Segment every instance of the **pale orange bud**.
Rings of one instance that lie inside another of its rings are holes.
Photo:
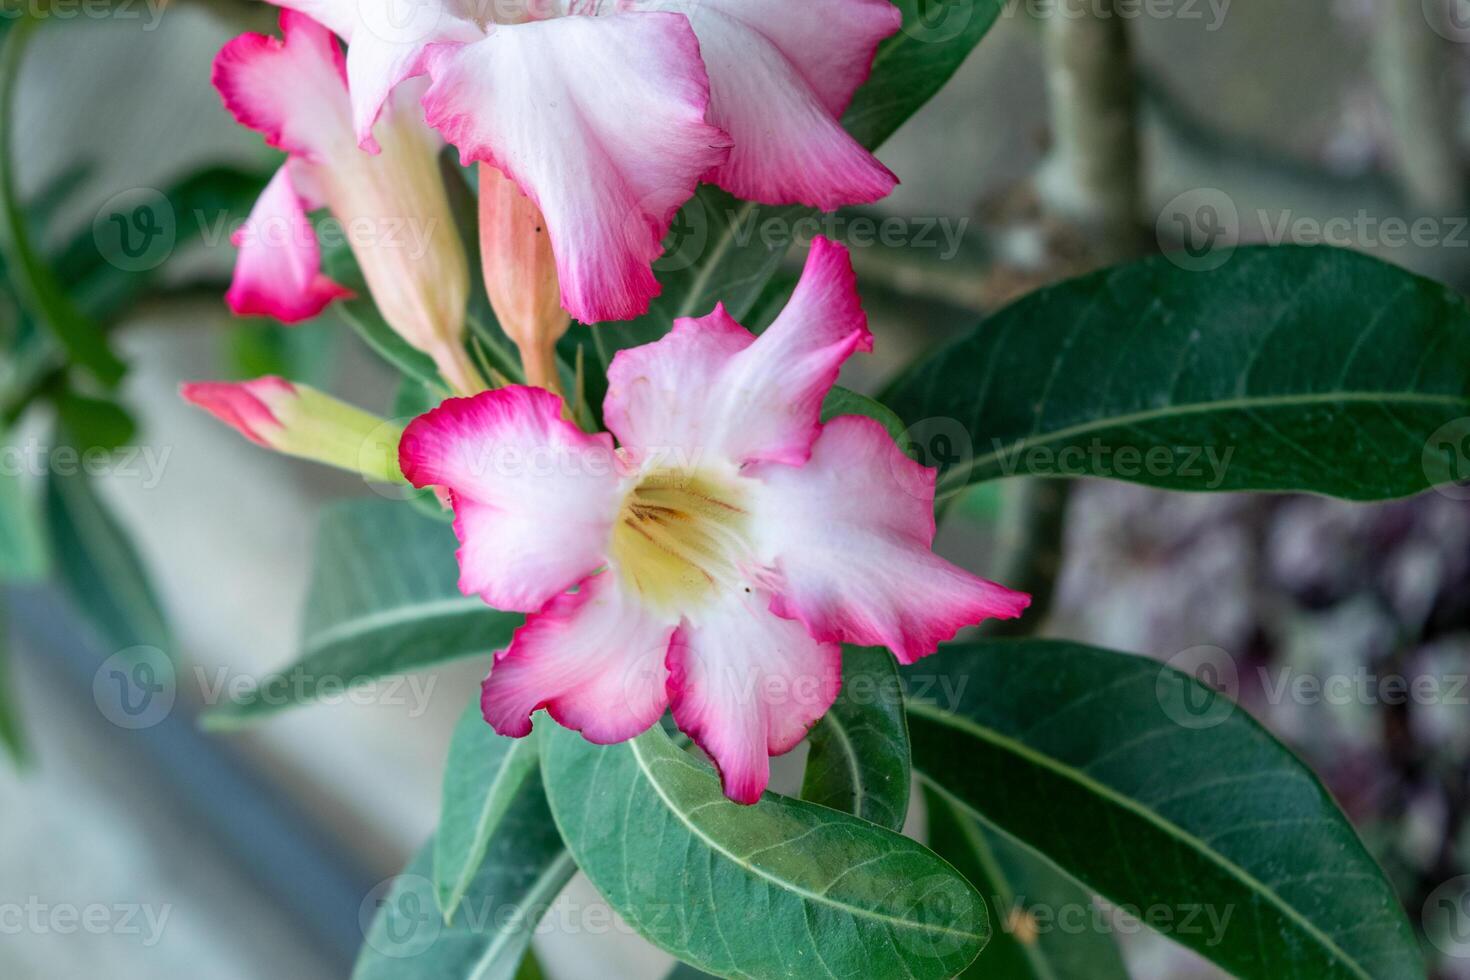
[[[541,210],[500,170],[483,162],[479,167],[479,218],[482,267],[487,293],[501,327],[519,349],[528,384],[561,394],[554,347],[570,326],[570,318],[563,308],[552,245]]]

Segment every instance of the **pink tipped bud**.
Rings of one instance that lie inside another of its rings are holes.
[[[396,461],[401,428],[306,386],[269,376],[245,382],[192,382],[180,386],[184,399],[207,411],[259,445],[280,452],[348,470],[380,482],[404,482]]]

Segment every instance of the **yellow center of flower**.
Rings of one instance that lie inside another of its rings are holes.
[[[749,553],[747,526],[749,517],[739,479],[707,473],[668,469],[650,472],[628,493],[613,532],[612,552],[616,567],[628,586],[637,590],[649,605],[675,615],[710,598],[720,587],[743,588],[740,565]]]

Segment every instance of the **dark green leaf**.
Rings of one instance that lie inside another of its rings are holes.
[[[1128,980],[1128,972],[1109,929],[1110,920],[1100,915],[1092,895],[1038,857],[986,827],[933,790],[925,790],[930,847],[953,864],[985,897],[991,913],[992,941],[962,977],[966,980]]]
[[[228,332],[229,375],[234,378],[249,379],[273,375],[321,388],[326,387],[333,366],[334,342],[338,335],[334,324],[327,320],[319,319],[306,324],[288,326],[267,320],[247,320],[231,325]]]
[[[47,483],[46,517],[57,574],[78,607],[96,630],[103,644],[116,652],[139,646],[154,647],[173,657],[176,652],[167,623],[145,567],[125,533],[99,497],[91,477],[80,468],[66,465],[58,454]],[[64,447],[73,442],[63,436],[60,443]]]
[[[900,448],[907,452],[909,448],[909,436],[903,421],[898,415],[876,400],[839,386],[834,386],[829,392],[823,404],[821,417],[823,422],[842,415],[859,415],[868,417],[883,424]]]
[[[805,800],[852,814],[894,831],[902,830],[907,815],[910,786],[910,752],[900,683],[893,655],[885,649],[848,648],[843,649],[842,688],[835,704],[810,732],[810,748],[801,796]]]
[[[513,980],[528,949],[535,927],[576,869],[558,837],[539,781],[531,781],[507,813],[453,919],[446,923],[437,910],[432,880],[433,842],[426,844],[402,875],[398,876],[382,898],[352,975],[353,980]]]
[[[88,397],[64,388],[54,399],[58,418],[64,430],[71,435],[73,448],[83,454],[100,450],[111,451],[129,443],[136,433],[136,424],[130,413],[114,400]]]
[[[452,918],[482,863],[490,841],[537,767],[536,740],[531,738],[513,739],[498,735],[483,719],[477,696],[464,712],[452,739],[444,777],[440,819],[435,841],[433,874],[437,904],[447,919]]]
[[[340,692],[343,687],[464,657],[487,655],[506,644],[523,617],[490,609],[477,596],[464,596],[458,589],[457,545],[450,527],[425,517],[399,502],[361,499],[336,505],[324,517],[317,546],[316,565],[307,601],[300,656],[293,665],[263,680],[243,696],[204,715],[207,726],[233,728],[284,709],[316,700],[322,691]]]
[[[967,483],[1018,474],[1104,476],[1179,490],[1307,491],[1360,500],[1402,497],[1441,481],[1470,479],[1470,316],[1462,298],[1441,286],[1359,253],[1321,248],[1243,248],[1215,272],[1186,271],[1161,256],[1075,279],[1033,294],[989,319],[967,337],[927,359],[883,400],[909,422],[921,445],[933,435],[933,461],[946,465],[940,489],[954,491]],[[968,442],[974,452],[939,451],[939,441]]]
[[[659,726],[626,743],[594,747],[579,735],[543,720],[539,723],[544,777],[558,826],[578,863],[613,908],[647,939],[684,961],[716,975],[767,978],[819,975],[928,978],[951,977],[973,960],[988,938],[988,922],[981,897],[944,862],[914,841],[837,811],[768,793],[752,808],[726,801],[712,769],[679,750]]]
[[[1147,923],[1164,919],[1160,930],[1237,976],[1292,980],[1423,976],[1417,942],[1396,896],[1349,823],[1311,771],[1242,710],[1192,678],[1155,661],[1066,642],[1033,640],[960,645],[903,672],[910,685],[908,706],[915,770],[950,801],[1025,845],[1112,902],[1138,909]]]
[[[4,250],[8,277],[30,314],[46,325],[74,362],[88,370],[102,385],[113,386],[122,378],[126,367],[112,352],[100,328],[79,310],[33,245],[16,191],[14,109],[17,99],[15,89],[24,50],[37,21],[27,16],[15,23],[5,35],[0,55],[0,244]]]

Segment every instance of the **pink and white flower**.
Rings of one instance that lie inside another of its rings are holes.
[[[820,422],[821,405],[848,356],[873,345],[845,249],[818,238],[788,307],[758,338],[717,308],[705,318],[680,320],[663,340],[618,353],[611,367],[604,415],[611,434],[586,434],[562,419],[560,399],[543,390],[516,386],[447,402],[409,424],[399,448],[401,468],[411,484],[447,487],[454,510],[462,590],[500,608],[531,613],[483,684],[484,717],[502,734],[524,737],[538,708],[599,744],[629,739],[656,723],[666,708],[718,765],[729,798],[752,804],[768,784],[769,756],[791,750],[832,704],[840,685],[840,643],[886,646],[910,664],[967,624],[1020,615],[1029,598],[974,576],[932,554],[934,473],[905,456],[879,422],[851,415]]]
[[[741,198],[769,204],[805,204],[826,209],[878,200],[892,190],[896,178],[844,130],[839,120],[859,85],[867,78],[879,42],[899,29],[902,14],[887,0],[433,0],[407,5],[394,0],[273,0],[320,19],[349,43],[347,62],[357,136],[366,142],[389,93],[402,80],[427,72],[433,82],[423,100],[428,119],[470,161],[492,164],[513,179],[546,217],[566,310],[583,323],[625,319],[642,314],[659,289],[651,268],[675,214],[704,180]]]
[[[348,291],[322,274],[320,248],[307,211],[325,205],[340,223],[380,313],[401,336],[434,358],[446,380],[458,391],[471,394],[485,387],[462,347],[469,281],[468,262],[449,208],[437,158],[442,142],[424,123],[411,86],[397,92],[369,132],[359,134],[354,127],[343,52],[330,31],[301,13],[284,9],[281,16],[282,39],[247,33],[226,44],[215,60],[213,78],[226,106],[242,124],[264,134],[268,143],[289,153],[233,241],[241,249],[227,302],[238,315],[269,315],[289,324],[310,318]]]

